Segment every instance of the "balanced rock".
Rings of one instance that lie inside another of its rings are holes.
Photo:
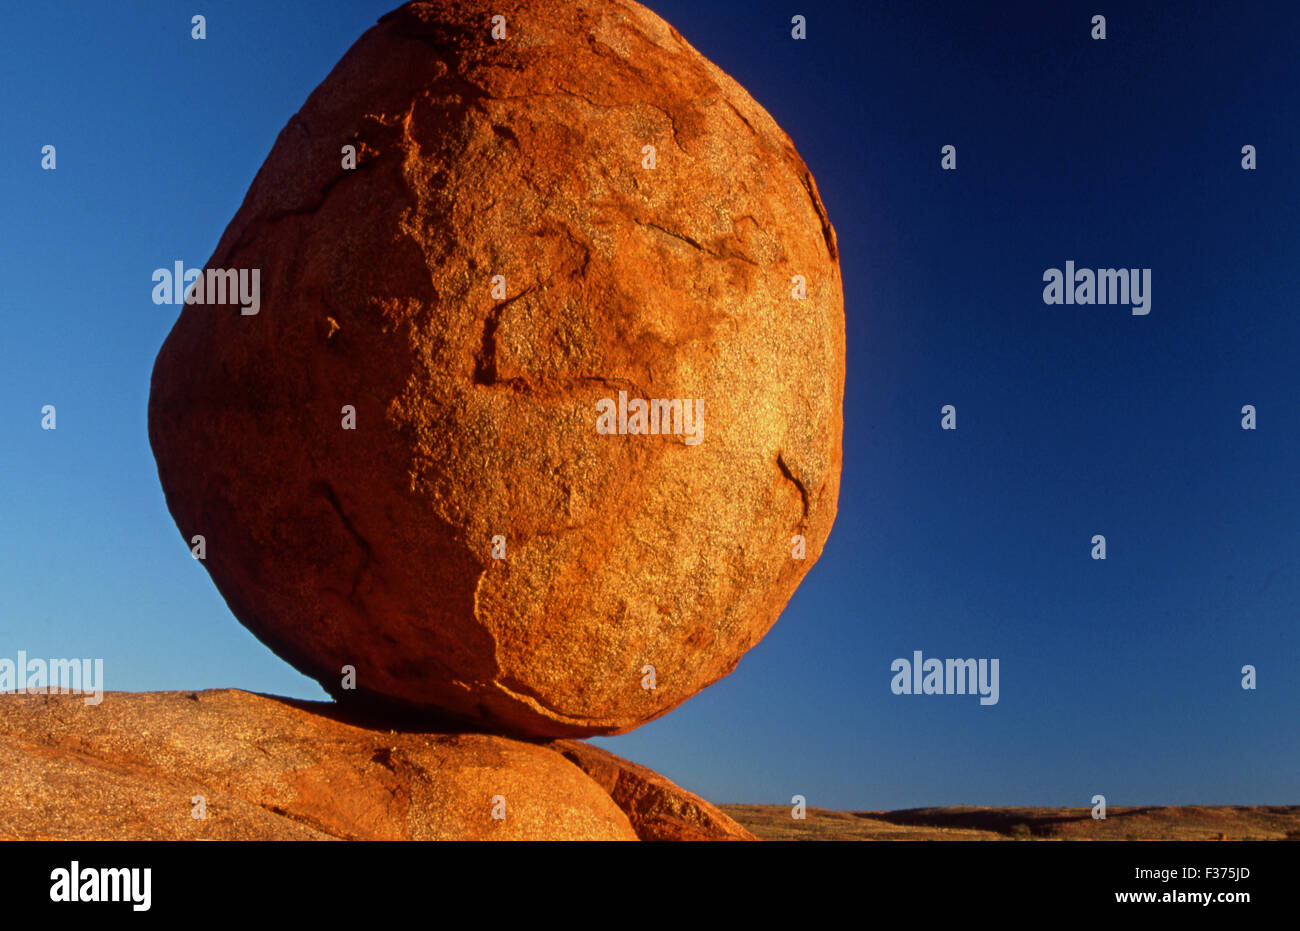
[[[357,839],[386,840],[493,839],[663,839],[681,835],[669,819],[624,810],[608,788],[565,757],[586,747],[570,741],[561,748],[491,735],[395,731],[344,715],[336,705],[285,700],[234,690],[106,694],[101,705],[88,706],[79,694],[0,695],[0,840]],[[695,811],[700,800],[658,776],[664,785],[655,811]],[[746,832],[719,812],[698,839],[730,838]],[[586,748],[603,760],[607,771],[636,766],[595,748]]]
[[[772,118],[733,81],[648,10],[626,0],[450,0],[402,6],[362,36],[284,128],[206,267],[205,291],[185,307],[156,360],[149,406],[149,432],[168,504],[188,545],[202,535],[204,564],[235,615],[264,642],[339,699],[437,713],[488,730],[555,737],[624,732],[667,711],[725,675],[767,631],[822,548],[834,518],[841,461],[844,325],[836,239],[808,169]],[[223,303],[215,270],[257,272],[257,306]]]

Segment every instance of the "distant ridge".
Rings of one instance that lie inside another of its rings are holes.
[[[808,808],[805,820],[793,820],[789,805],[718,805],[721,810],[762,840],[1285,840],[1300,840],[1300,806],[1162,806],[1109,808],[1105,820],[1093,820],[1090,808],[1006,807],[957,807],[855,812]]]

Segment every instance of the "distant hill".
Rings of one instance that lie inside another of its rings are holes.
[[[720,805],[723,811],[763,840],[1295,840],[1300,840],[1300,806],[1172,806],[1109,808],[1105,820],[1093,820],[1090,808],[1016,807],[1012,808],[958,807],[853,812],[808,808],[806,820],[792,820],[790,806],[758,805]]]

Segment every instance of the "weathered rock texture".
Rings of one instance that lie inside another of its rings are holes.
[[[149,409],[150,434],[168,504],[186,540],[205,535],[207,568],[235,615],[268,645],[343,701],[382,701],[451,715],[475,727],[551,737],[623,732],[662,714],[729,672],[773,623],[826,540],[835,512],[841,457],[844,326],[835,236],[808,170],[787,137],[760,106],[653,13],[625,0],[447,2],[407,4],[364,34],[284,128],[207,267],[261,269],[261,313],[245,317],[235,306],[186,306],[156,360]],[[596,403],[623,391],[632,399],[702,399],[703,443],[689,446],[681,435],[599,435]],[[356,667],[356,691],[340,690],[343,665]],[[506,16],[506,38],[490,37],[492,15]],[[360,153],[356,170],[341,168],[345,144]],[[791,558],[794,535],[807,538],[807,559]],[[341,429],[343,406],[355,406],[356,430]],[[492,297],[493,276],[505,276],[506,299]],[[506,559],[492,559],[493,536],[505,538]],[[642,688],[644,666],[655,666],[657,688]],[[806,279],[806,300],[792,297],[793,276]],[[644,168],[645,146],[655,146],[656,168]]]
[[[640,810],[623,811],[606,786],[550,746],[490,735],[417,733],[377,729],[340,718],[336,705],[285,700],[235,690],[107,694],[99,706],[86,706],[81,695],[0,695],[0,839],[586,839],[663,839],[677,835],[663,817],[645,818]],[[715,809],[664,780],[657,811]],[[719,813],[698,839],[723,839],[744,831]],[[641,769],[595,748],[585,748],[615,766]],[[505,820],[492,818],[494,796],[505,797]],[[206,818],[196,820],[194,796],[205,797]],[[581,744],[565,742],[564,753],[584,752]]]
[[[754,835],[710,803],[682,789],[653,771],[594,746],[577,741],[557,741],[553,746],[598,783],[628,816],[638,836],[643,840],[757,840]]]

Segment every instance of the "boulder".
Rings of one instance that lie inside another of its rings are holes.
[[[812,177],[784,132],[747,93],[653,13],[626,0],[450,0],[401,6],[361,37],[284,128],[206,267],[258,275],[257,307],[223,303],[208,273],[200,301],[185,306],[155,361],[149,404],[149,433],[166,499],[187,545],[204,536],[204,566],[242,624],[343,703],[424,714],[427,721],[528,736],[565,737],[624,732],[664,713],[728,673],[770,627],[821,550],[834,518],[840,475],[845,336],[836,238]]]
[[[86,705],[81,695],[24,694],[0,696],[0,839],[85,840],[291,840],[314,839],[405,840],[632,840],[638,838],[627,817],[602,786],[552,748],[493,735],[401,732],[350,720],[331,704],[293,701],[234,690],[105,694],[102,705]]]

